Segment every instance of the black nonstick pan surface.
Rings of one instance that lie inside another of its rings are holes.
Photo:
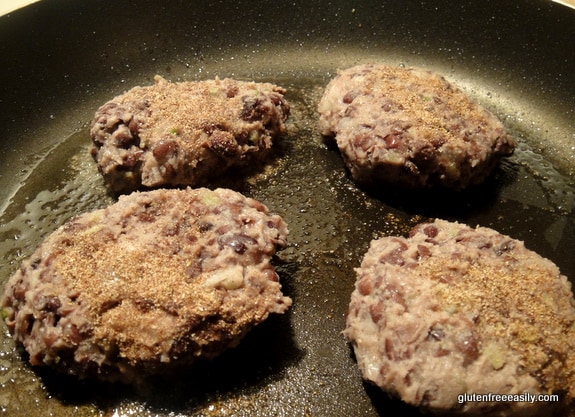
[[[287,88],[292,110],[287,133],[278,142],[275,155],[267,169],[225,177],[211,185],[229,187],[258,199],[284,218],[290,227],[289,245],[275,260],[285,291],[295,301],[288,314],[271,318],[248,335],[239,347],[208,363],[201,363],[171,379],[152,380],[136,388],[84,382],[27,366],[25,354],[17,348],[1,323],[0,356],[0,415],[13,416],[43,415],[62,416],[416,416],[420,413],[361,381],[352,352],[341,333],[357,267],[371,239],[392,234],[405,234],[414,224],[435,217],[486,226],[525,241],[527,247],[554,261],[569,278],[575,279],[575,10],[544,0],[450,1],[253,1],[45,0],[0,18],[0,279],[3,284],[46,235],[76,214],[113,203],[89,154],[89,124],[98,105],[134,86],[152,84],[155,73],[173,81],[229,77],[273,82]],[[458,193],[436,191],[408,192],[358,188],[350,178],[335,146],[318,135],[316,107],[324,87],[338,69],[369,61],[426,68],[439,72],[499,116],[519,144],[515,154],[503,162],[486,184]]]

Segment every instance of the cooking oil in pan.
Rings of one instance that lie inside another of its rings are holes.
[[[4,254],[4,261],[0,273],[4,277],[20,263],[42,240],[48,234],[64,223],[74,215],[103,206],[112,201],[106,192],[98,172],[93,170],[94,166],[89,156],[89,145],[87,132],[82,130],[68,138],[50,152],[21,186],[0,218],[1,222],[0,235],[0,252]]]

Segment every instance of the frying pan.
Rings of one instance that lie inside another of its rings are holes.
[[[5,281],[48,233],[76,214],[112,203],[89,155],[88,126],[98,105],[136,85],[148,85],[157,73],[173,81],[228,77],[274,82],[287,88],[292,110],[287,134],[278,141],[276,154],[267,169],[217,181],[212,186],[228,186],[260,200],[290,224],[290,245],[274,259],[286,293],[295,300],[289,314],[270,318],[248,335],[239,347],[208,363],[201,363],[171,379],[152,380],[139,387],[112,386],[55,375],[48,370],[30,368],[2,325],[0,360],[0,409],[8,416],[36,415],[73,416],[416,416],[421,414],[362,381],[352,351],[341,335],[356,268],[371,239],[392,234],[404,234],[416,223],[435,217],[491,227],[521,240],[530,248],[553,260],[568,277],[575,278],[575,163],[575,11],[559,4],[539,0],[449,1],[415,0],[358,2],[333,0],[275,2],[260,0],[209,1],[157,0],[44,0],[0,18],[0,251],[3,257],[0,279]],[[326,84],[339,69],[368,61],[427,68],[439,72],[499,116],[518,143],[517,152],[500,166],[486,184],[461,193],[434,191],[403,193],[357,187],[350,178],[335,147],[316,132],[316,105]]]

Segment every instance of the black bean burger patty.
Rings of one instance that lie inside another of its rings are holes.
[[[437,220],[414,227],[409,237],[386,237],[374,240],[357,271],[357,279],[349,308],[344,334],[351,342],[364,378],[409,404],[434,412],[452,411],[474,415],[561,415],[559,409],[573,407],[575,395],[575,305],[570,283],[552,262],[525,248],[523,243],[485,227],[472,228],[458,223]],[[464,394],[558,394],[560,402],[519,400],[482,402],[465,401]]]
[[[514,149],[514,142],[506,132],[501,122],[491,113],[472,101],[467,95],[440,76],[424,69],[395,67],[373,64],[363,64],[340,72],[329,83],[319,104],[319,128],[323,135],[334,136],[346,164],[356,182],[369,185],[390,184],[402,187],[419,188],[434,186],[456,189],[463,189],[469,185],[481,183],[489,174],[502,156],[510,155]]]
[[[93,144],[92,153],[103,176],[114,192],[125,192],[140,188],[152,188],[166,185],[179,186],[197,186],[221,175],[232,166],[244,166],[248,163],[263,161],[271,149],[273,139],[285,130],[284,122],[289,115],[290,105],[284,98],[285,89],[268,83],[245,82],[228,79],[172,83],[156,75],[155,85],[134,88],[104,104],[96,112],[91,129]]]
[[[236,345],[250,329],[267,318],[270,313],[285,313],[292,301],[282,294],[278,276],[270,262],[272,255],[286,244],[287,224],[277,215],[271,215],[262,203],[230,190],[188,189],[182,190],[157,190],[121,196],[118,202],[106,208],[78,216],[48,237],[6,284],[2,302],[2,313],[14,338],[26,348],[31,365],[48,365],[70,374],[112,381],[133,382],[140,376],[165,372],[191,363],[198,357],[211,358]]]

